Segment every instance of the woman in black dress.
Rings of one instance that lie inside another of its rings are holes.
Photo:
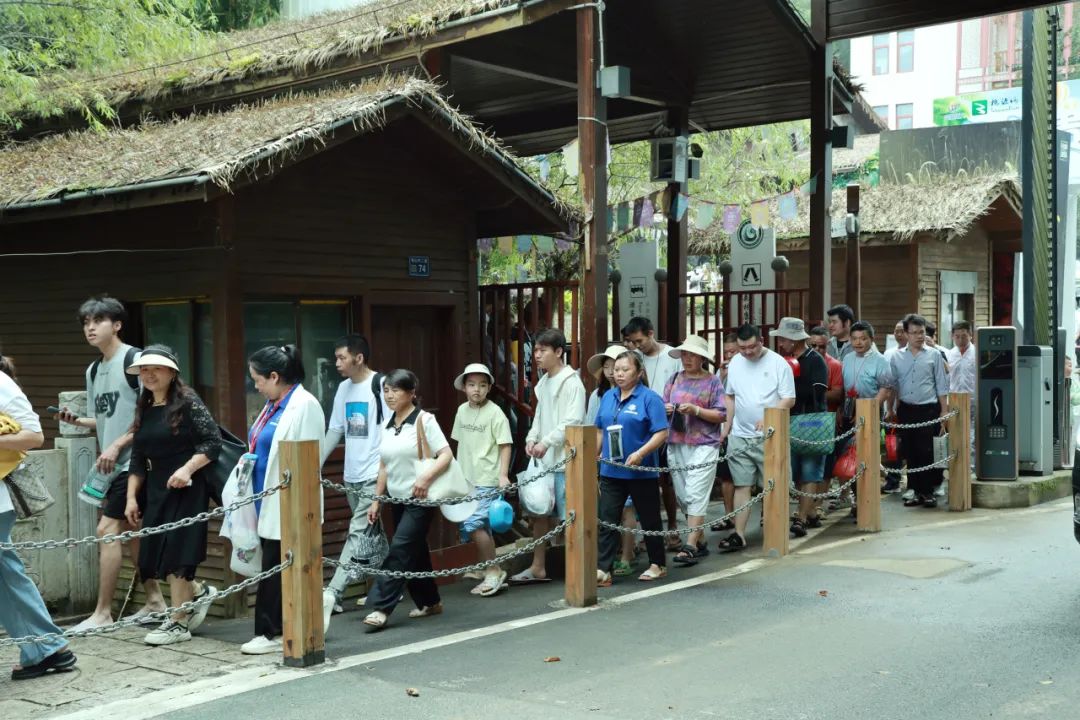
[[[201,469],[216,459],[221,449],[221,438],[217,425],[202,401],[179,377],[176,358],[170,349],[162,345],[152,345],[144,350],[128,371],[139,375],[143,388],[136,406],[126,516],[133,526],[153,527],[191,517],[207,510],[209,503],[209,486]],[[195,569],[206,559],[207,523],[197,523],[190,526],[143,538],[139,555],[139,571],[142,579],[167,579],[170,585],[171,603],[174,608],[195,598]],[[165,645],[190,640],[192,631],[205,617],[206,604],[195,612],[174,614],[146,636],[145,643],[152,645]],[[136,498],[144,482],[147,490],[146,507],[141,516]]]

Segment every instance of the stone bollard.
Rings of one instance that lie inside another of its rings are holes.
[[[87,393],[83,391],[66,391],[58,393],[58,407],[67,408],[79,417],[89,417],[87,402]],[[60,421],[59,428],[61,436],[66,438],[91,437],[92,433],[90,429],[68,424]]]

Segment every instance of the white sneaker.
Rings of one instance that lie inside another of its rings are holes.
[[[336,606],[338,605],[336,595],[333,590],[328,588],[323,590],[323,596],[322,600],[323,606],[324,636],[328,631],[332,615]]]
[[[269,639],[261,635],[254,638],[241,646],[241,653],[251,655],[261,655],[278,653],[282,653],[283,649],[283,644],[281,638]]]
[[[207,616],[212,600],[196,607],[189,618],[188,627],[189,632],[193,632],[201,626]],[[218,591],[216,587],[204,583],[202,592],[195,595],[194,600],[200,600],[215,595]]]
[[[145,644],[156,646],[161,646],[173,644],[181,642],[190,641],[192,637],[187,627],[180,623],[170,619],[163,622],[161,626],[147,634],[144,639]]]
[[[902,498],[904,500],[910,500],[914,498],[915,494],[913,489],[908,489],[903,493]]]
[[[937,487],[934,493],[936,497],[944,497],[947,492],[947,480]]]

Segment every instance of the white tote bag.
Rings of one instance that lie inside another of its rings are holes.
[[[451,457],[449,466],[436,478],[428,489],[427,499],[436,501],[467,496],[473,492],[473,484],[465,476],[455,458]],[[423,425],[425,413],[420,413],[416,421],[417,447],[418,456],[414,463],[414,476],[418,477],[429,470],[436,462],[430,451]]]
[[[221,537],[228,538],[232,545],[230,564],[232,571],[244,577],[253,577],[262,571],[261,542],[257,532],[258,520],[254,503],[249,503],[226,514],[219,533]],[[239,500],[250,497],[252,493],[250,482],[241,482],[241,464],[245,461],[241,459],[230,474],[222,491],[222,507],[228,507]]]
[[[524,471],[517,476],[520,503],[527,512],[539,516],[545,516],[551,513],[555,505],[555,479],[553,473],[548,473],[542,477],[537,477],[544,473],[544,468],[536,458],[532,458]]]

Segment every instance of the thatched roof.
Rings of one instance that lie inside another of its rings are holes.
[[[372,0],[360,6],[315,15],[296,20],[273,22],[259,28],[215,35],[208,39],[203,52],[192,58],[180,58],[152,68],[138,66],[105,73],[58,74],[46,80],[43,89],[47,93],[49,82],[70,87],[77,85],[84,98],[99,92],[112,107],[134,99],[150,101],[161,95],[268,74],[276,74],[309,67],[323,67],[338,59],[377,50],[388,40],[422,38],[433,34],[449,22],[472,18],[486,12],[518,5],[520,0]]]
[[[1019,215],[1022,204],[1018,179],[1015,175],[961,175],[946,177],[938,176],[906,184],[882,184],[875,187],[863,185],[860,194],[860,227],[864,241],[873,237],[900,243],[908,242],[920,233],[937,233],[945,242],[966,233],[978,219],[989,212],[993,203],[1003,196]],[[776,200],[770,208],[770,215],[780,245],[789,250],[806,248],[809,238],[809,196],[798,195],[797,200],[797,214],[794,220],[780,220]],[[700,255],[723,255],[729,252],[729,237],[717,221],[709,229],[695,231],[691,237],[690,253]],[[832,210],[834,240],[845,237],[839,227],[846,215],[846,192],[834,189]]]
[[[106,132],[79,131],[6,146],[0,152],[0,211],[16,209],[37,202],[96,191],[131,189],[136,191],[150,184],[181,178],[213,184],[227,191],[238,178],[278,169],[300,151],[326,143],[344,129],[365,132],[385,125],[389,109],[399,105],[440,118],[463,143],[500,161],[516,182],[557,209],[559,216],[569,220],[575,213],[528,177],[497,140],[478,129],[447,102],[433,84],[407,76],[387,76],[380,79],[320,93],[293,95],[251,105],[235,106],[219,113],[201,114],[165,122],[148,122],[135,129],[118,129]]]

